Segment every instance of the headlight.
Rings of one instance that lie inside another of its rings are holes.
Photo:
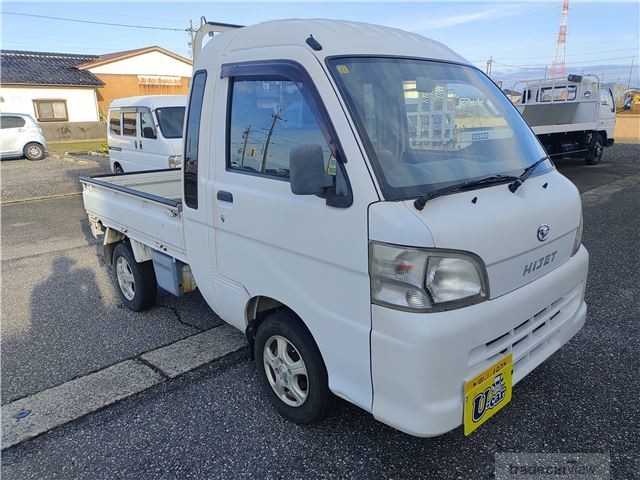
[[[457,308],[479,302],[487,298],[488,292],[484,265],[480,259],[469,253],[448,250],[412,248],[372,242],[370,249],[371,294],[373,303],[400,309],[414,311],[426,311],[440,309]]]
[[[181,166],[182,164],[182,155],[172,155],[168,157],[168,162],[169,168],[176,168]]]
[[[571,255],[572,256],[576,254],[580,247],[582,242],[583,228],[583,215],[581,210],[579,225],[576,231],[576,235]]]

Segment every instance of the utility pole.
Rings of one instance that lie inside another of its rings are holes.
[[[189,37],[188,42],[188,50],[190,53],[190,57],[193,58],[194,35],[193,21],[190,18],[189,23],[189,27],[187,31]]]
[[[633,68],[634,66],[635,56],[634,56],[631,61],[631,64],[629,74],[628,82],[627,86],[627,90],[631,89],[630,88],[632,76]]]
[[[491,75],[492,71],[493,57],[492,59],[492,55],[487,61],[486,66],[486,71],[487,75]]]
[[[250,125],[244,130],[243,135],[243,144],[241,158],[241,167],[245,166],[244,165],[245,156],[247,144],[251,129],[251,125]]]
[[[281,120],[282,118],[280,114],[280,110],[272,115],[273,120],[269,129],[268,134],[266,139],[261,163],[260,168],[260,172],[264,172],[266,165],[267,156],[268,152],[268,149],[273,131],[278,120]]]

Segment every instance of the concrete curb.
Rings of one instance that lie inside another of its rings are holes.
[[[2,407],[2,450],[20,443],[147,389],[164,381],[168,378],[173,378],[243,348],[247,344],[244,335],[232,327],[225,324],[205,331],[174,343],[145,353],[136,358],[126,360],[98,371],[7,404]]]

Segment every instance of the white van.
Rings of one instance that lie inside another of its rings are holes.
[[[110,105],[108,120],[108,142],[111,170],[116,174],[127,172],[153,170],[180,167],[182,160],[182,134],[186,100],[186,96],[151,95],[123,98],[115,100]]]
[[[100,237],[124,305],[136,311],[155,303],[157,287],[180,296],[196,287],[219,317],[246,334],[264,391],[281,414],[299,424],[319,420],[327,411],[333,394],[354,403],[388,425],[417,436],[437,436],[462,424],[469,434],[520,394],[514,386],[566,343],[585,325],[588,254],[582,243],[582,202],[577,188],[557,170],[517,110],[487,75],[444,45],[412,33],[373,25],[325,20],[287,20],[230,30],[228,26],[207,23],[197,34],[193,76],[185,128],[184,169],[82,178],[84,203],[94,235]],[[199,51],[202,39],[214,30],[229,30],[215,36]],[[567,364],[568,375],[580,375],[579,367]],[[507,410],[513,424],[523,420]]]

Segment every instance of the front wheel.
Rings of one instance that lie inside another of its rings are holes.
[[[595,133],[593,136],[589,150],[585,159],[586,165],[594,165],[599,164],[603,156],[604,150],[604,141],[601,134]]]
[[[264,390],[277,410],[282,416],[295,423],[306,424],[318,421],[325,417],[329,409],[332,397],[329,389],[326,368],[317,346],[311,335],[301,322],[293,313],[286,311],[278,311],[265,319],[258,329],[255,341],[255,359],[257,372]]]
[[[154,269],[151,261],[141,263],[137,263],[129,246],[126,243],[122,242],[115,247],[113,254],[113,266],[115,283],[117,287],[122,301],[128,308],[134,311],[143,311],[153,306],[156,300],[157,290],[157,284]]]
[[[45,158],[45,152],[44,147],[40,144],[36,142],[31,142],[26,144],[23,152],[26,158],[31,161],[37,161],[41,160]]]

